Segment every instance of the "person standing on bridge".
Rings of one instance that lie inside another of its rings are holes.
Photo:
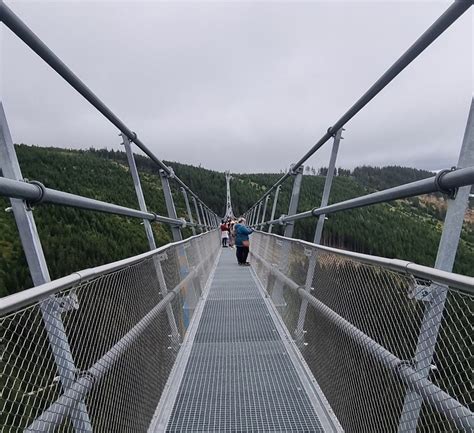
[[[236,221],[232,219],[231,219],[229,223],[229,247],[234,248],[235,244],[235,227]]]
[[[228,246],[227,244],[229,237],[229,225],[223,220],[221,221],[221,225],[220,227],[221,231],[222,247],[226,247]]]
[[[247,262],[247,258],[249,253],[249,236],[254,230],[246,225],[246,220],[242,216],[234,226],[235,234],[235,239],[236,253],[238,264],[242,266],[247,266],[251,265]]]

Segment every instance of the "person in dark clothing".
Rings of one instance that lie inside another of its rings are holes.
[[[247,262],[247,258],[249,253],[249,235],[255,230],[245,225],[246,221],[242,216],[238,221],[238,223],[234,225],[235,237],[236,252],[237,260],[239,265],[251,265]]]

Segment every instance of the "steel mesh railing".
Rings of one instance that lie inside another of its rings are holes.
[[[404,271],[358,259],[354,256],[297,240],[257,232],[252,235],[252,248],[255,270],[300,348],[302,354],[327,399],[346,432],[394,432],[401,431],[436,432],[474,431],[473,400],[473,294],[465,291],[417,276],[408,269]],[[431,323],[423,325],[428,311],[443,314],[439,330]],[[428,340],[437,337],[432,358],[428,348]],[[428,373],[425,378],[418,367],[424,363],[428,364]],[[421,399],[421,411],[409,400],[410,396],[414,400]]]
[[[169,375],[196,304],[206,283],[218,252],[219,235],[214,231],[160,249],[141,260],[60,290],[52,296],[7,313],[0,321],[1,354],[0,367],[1,392],[0,405],[2,433],[26,431],[73,431],[73,426],[79,431],[110,432],[139,432],[147,430]],[[68,355],[64,351],[64,343],[68,343],[76,371],[67,371]],[[85,403],[87,413],[81,413],[81,401]],[[58,317],[62,320],[64,332],[61,327]]]

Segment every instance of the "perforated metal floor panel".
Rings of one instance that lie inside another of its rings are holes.
[[[320,432],[324,431],[292,361],[272,318],[269,310],[257,287],[249,268],[237,266],[233,250],[223,250],[200,320],[186,367],[167,427],[166,432]]]

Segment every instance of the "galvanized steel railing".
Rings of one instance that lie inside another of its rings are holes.
[[[0,305],[0,339],[2,346],[0,373],[2,388],[0,399],[0,423],[2,432],[52,432],[60,431],[103,432],[122,431],[145,432],[151,423],[155,410],[196,305],[211,273],[220,245],[218,231],[213,231],[171,244],[141,255],[92,269],[78,272],[69,276],[2,299]]]
[[[414,426],[417,432],[472,432],[474,427],[472,388],[472,366],[474,361],[472,323],[474,300],[474,278],[454,274],[399,260],[394,260],[344,251],[257,231],[252,237],[252,254],[255,259],[254,269],[300,348],[307,363],[345,431],[366,433],[408,431]],[[434,319],[427,323],[423,318],[429,310],[443,315],[439,326]],[[405,407],[404,401],[411,393],[416,397],[412,405]],[[420,373],[419,364],[428,364],[428,375]],[[431,354],[431,344],[433,337],[437,341]]]
[[[294,336],[306,360],[346,431],[374,432],[387,431],[410,432],[473,431],[474,424],[472,412],[472,331],[473,279],[444,272],[452,269],[468,195],[474,176],[474,104],[471,109],[457,170],[445,170],[432,178],[328,206],[330,190],[343,126],[462,14],[470,7],[473,1],[456,1],[405,53],[246,214],[253,226],[284,225],[285,237],[256,233],[251,248],[257,263],[257,273]],[[181,241],[180,227],[187,222],[177,218],[168,179],[176,179],[183,192],[191,229],[217,226],[217,216],[164,164],[64,65],[4,3],[0,1],[0,19],[97,109],[120,130],[136,190],[140,211],[46,188],[39,182],[24,183],[2,106],[0,112],[0,194],[10,198],[35,288],[0,300],[2,346],[1,377],[3,390],[0,400],[3,431],[141,431],[147,430],[196,301],[208,276],[219,245],[217,231]],[[449,204],[435,269],[319,246],[325,214],[434,191],[446,192]],[[51,282],[30,206],[41,202],[59,204],[143,219],[151,252]],[[302,181],[302,164],[333,136],[334,140],[321,206],[298,214],[299,193]],[[130,144],[134,143],[159,165],[168,216],[159,216],[147,210]],[[314,244],[291,240],[295,220],[318,215]],[[294,175],[293,191],[287,216],[274,217],[281,183]],[[153,220],[171,225],[175,243],[157,250],[150,224]],[[271,192],[275,192],[270,220],[266,216]],[[193,201],[197,223],[193,219],[188,193]]]
[[[251,206],[246,213],[247,218],[254,225],[266,223],[271,225],[274,221],[274,212],[272,212],[270,220],[265,220],[265,214],[261,214],[263,200],[275,190],[275,201],[277,200],[279,186],[292,176],[296,176],[295,183],[297,183],[298,175],[302,175],[303,164],[318,150],[333,137],[334,141],[328,172],[327,192],[329,193],[340,141],[344,126],[376,96],[433,42],[462,15],[472,6],[473,0],[456,0],[400,57],[333,125],[329,127],[323,136],[295,163],[291,165],[290,170],[286,173]],[[321,207],[327,206],[327,197],[323,196]],[[285,223],[293,222],[283,216],[280,222]],[[296,208],[292,213],[291,203],[288,215],[296,214]],[[294,188],[293,193],[298,195],[299,191]]]
[[[375,305],[368,305],[366,310],[354,296],[354,288],[360,288],[364,281],[370,284],[362,290],[382,289],[385,281],[390,277],[392,290],[376,296],[371,293],[372,301],[378,299],[382,306],[384,302],[403,312],[400,318],[408,317],[414,302],[405,308],[406,296],[399,287],[429,287],[429,296],[416,304],[416,323],[409,342],[402,340],[411,347],[401,355],[379,342],[373,347],[380,348],[387,371],[397,369],[397,383],[388,388],[399,393],[391,401],[382,388],[390,383],[388,376],[378,373],[370,377],[358,376],[359,371],[350,365],[350,355],[357,362],[368,362],[363,356],[356,356],[355,352],[368,349],[360,343],[372,330],[366,328],[354,329],[353,324],[340,321],[341,311],[329,311],[299,288],[300,295],[307,298],[302,302],[297,296],[299,324],[297,329],[300,334],[307,319],[307,306],[310,301],[318,314],[341,324],[334,336],[334,344],[349,337],[350,344],[357,344],[349,354],[338,352],[343,362],[338,366],[339,359],[329,356],[319,361],[330,363],[329,369],[339,373],[329,377],[340,385],[322,391],[341,393],[340,400],[345,408],[338,407],[340,401],[332,399],[341,416],[348,431],[393,431],[412,433],[419,431],[449,431],[453,425],[465,431],[473,431],[472,414],[466,415],[467,406],[472,402],[463,390],[460,396],[447,385],[447,392],[460,401],[462,415],[450,409],[438,407],[426,390],[437,384],[432,375],[432,364],[437,362],[440,344],[444,345],[444,357],[449,369],[455,369],[456,354],[449,354],[449,350],[462,350],[464,363],[455,379],[456,386],[473,389],[468,362],[472,362],[471,348],[472,340],[464,335],[472,331],[472,293],[459,295],[450,287],[453,275],[449,273],[448,282],[439,281],[439,272],[431,269],[427,274],[432,283],[419,283],[414,274],[402,284],[403,277],[385,274],[382,268],[371,268],[374,258],[370,258],[369,265],[355,266],[361,255],[353,264],[348,258],[343,266],[336,265],[343,259],[336,260],[321,272],[313,271],[323,264],[323,255],[318,248],[318,261],[298,275],[303,278],[307,275],[308,281],[299,283],[311,287],[328,284],[324,290],[332,289],[330,296],[346,300],[340,307],[347,314],[370,318],[383,312]],[[318,217],[313,242],[320,245],[326,215],[337,212],[414,196],[436,192],[446,194],[448,206],[434,267],[438,270],[451,272],[453,268],[471,187],[474,182],[474,101],[472,100],[457,167],[440,171],[437,176],[329,205],[329,200],[343,127],[441,34],[473,5],[472,0],[460,0],[455,2],[422,35],[324,135],[321,139],[280,178],[245,214],[251,226],[262,229],[267,226],[270,234],[276,224],[282,225],[286,239],[293,236],[295,222],[305,218]],[[332,137],[333,144],[320,206],[298,213],[299,196],[303,178],[303,164]],[[288,213],[277,218],[275,214],[281,184],[290,177],[294,178]],[[294,244],[279,240],[288,251],[282,251],[279,266],[283,268],[283,273],[273,268],[272,278],[278,277],[296,290],[297,286],[285,276],[286,260],[293,260],[288,252]],[[453,341],[443,335],[446,320],[453,320],[462,311],[463,326],[458,332],[464,336]],[[369,394],[369,385],[373,385],[390,405],[390,410],[386,411],[373,400],[377,393]],[[332,353],[333,348],[326,337],[326,345],[317,349],[323,357],[325,349]],[[273,203],[271,214],[267,218],[267,204],[273,192]],[[358,380],[366,380],[366,387],[349,387]],[[437,416],[450,418],[446,428],[443,420],[436,422]],[[280,288],[277,292],[278,301],[285,305]],[[321,279],[312,283],[311,272],[317,272],[314,278]],[[388,297],[397,292],[398,302]],[[335,250],[335,257],[341,257],[342,252]],[[383,278],[382,284],[374,284],[378,278]],[[262,262],[278,263],[267,258]],[[371,411],[380,415],[379,422]],[[315,376],[324,383],[325,377]],[[434,390],[435,396],[445,396]],[[380,327],[385,324],[377,318]],[[366,368],[372,368],[373,364],[366,364]],[[442,381],[453,380],[449,376]],[[359,340],[351,339],[356,334]],[[347,376],[351,370],[354,376]],[[378,374],[379,382],[374,381]]]
[[[201,201],[197,195],[180,179],[174,173],[173,169],[164,164],[142,141],[138,139],[137,135],[102,102],[40,39],[6,4],[0,1],[0,21],[21,39],[40,57],[120,131],[127,153],[130,166],[135,166],[130,146],[134,142],[160,169],[168,212],[168,218],[147,212],[144,200],[140,200],[140,211],[129,209],[87,198],[52,190],[43,186],[40,182],[29,182],[33,185],[20,184],[21,178],[16,178],[5,173],[9,168],[4,166],[11,162],[4,155],[0,155],[7,160],[0,167],[4,173],[4,178],[0,177],[0,195],[28,200],[34,203],[44,202],[95,210],[133,217],[143,218],[150,221],[163,222],[172,225],[175,241],[179,237],[178,230],[185,222],[176,218],[176,213],[168,195],[168,179],[173,179],[182,189],[184,195],[190,194],[196,203],[196,212],[200,221],[199,209],[201,212],[203,221],[198,224],[207,227],[215,227],[218,221],[217,215]],[[2,141],[7,141],[10,135],[4,112],[2,118],[0,141],[1,148],[6,146]],[[137,191],[137,195],[142,195],[138,176],[131,167],[135,185],[141,191]],[[192,215],[189,208],[188,216],[190,220],[188,224],[194,228],[197,225],[192,222]]]
[[[202,232],[217,226],[218,218],[174,172],[154,155],[138,138],[23,22],[0,0],[0,21],[8,27],[115,126],[121,133],[139,205],[138,210],[48,188],[38,181],[27,181],[23,178],[1,101],[0,114],[0,194],[9,198],[33,282],[34,288],[0,300],[0,312],[7,315],[0,319],[0,331],[2,348],[1,369],[2,393],[0,398],[2,431],[41,431],[72,430],[79,432],[106,431],[146,431],[175,356],[184,330],[208,274],[218,243],[215,231],[157,251],[151,221],[170,225],[175,243],[182,241],[181,228],[189,225],[195,236],[197,226]],[[32,211],[33,206],[49,203],[143,219],[150,253],[51,282],[48,268]],[[157,215],[147,209],[132,149],[133,142],[158,165],[168,216]],[[189,221],[177,217],[169,180],[175,180],[183,193]],[[192,197],[197,224],[193,218],[188,194]]]

